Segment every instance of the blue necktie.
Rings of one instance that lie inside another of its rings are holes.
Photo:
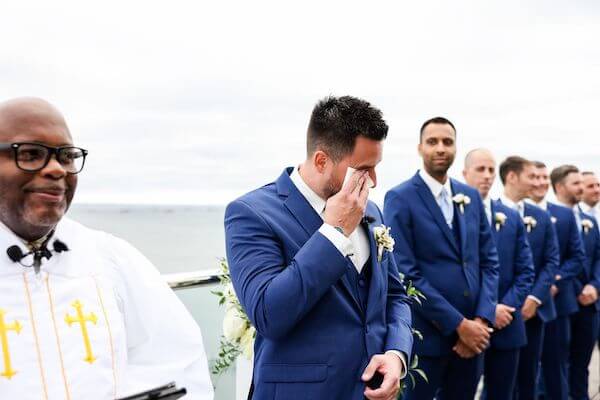
[[[439,205],[444,216],[446,222],[448,226],[452,229],[453,215],[453,211],[454,211],[451,199],[445,187],[443,187],[440,193],[439,198]]]
[[[582,221],[580,213],[578,209],[574,209],[574,212],[577,225],[579,233],[583,232],[582,231]]]

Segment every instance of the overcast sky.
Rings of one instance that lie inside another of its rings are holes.
[[[512,153],[543,160],[552,165],[568,162],[600,172],[600,3],[596,1],[408,1],[402,2],[286,1],[96,1],[4,1],[0,9],[0,98],[30,95],[46,98],[64,111],[76,142],[91,152],[80,181],[77,202],[223,204],[247,191],[276,179],[285,166],[298,164],[303,159],[306,124],[315,101],[329,94],[360,96],[381,108],[391,128],[379,169],[379,186],[371,196],[379,202],[387,189],[411,176],[421,164],[416,152],[419,125],[435,114],[448,117],[457,125],[459,154],[451,173],[458,178],[465,152],[475,147],[489,147],[500,159]]]

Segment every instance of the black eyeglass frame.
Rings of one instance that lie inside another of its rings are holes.
[[[53,154],[60,165],[64,167],[64,166],[59,157],[60,153],[65,149],[76,149],[81,150],[83,157],[82,164],[78,171],[72,172],[65,170],[69,175],[75,175],[81,172],[84,167],[86,158],[89,152],[82,148],[74,146],[66,146],[54,147],[39,143],[31,142],[18,142],[14,143],[0,143],[0,150],[8,150],[12,149],[15,163],[18,168],[27,172],[37,172],[45,168],[48,164]],[[18,148],[23,145],[33,145],[42,147],[48,150],[48,153],[45,161],[41,167],[36,169],[25,169],[20,166],[18,160]]]

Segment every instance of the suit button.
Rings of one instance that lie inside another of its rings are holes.
[[[370,328],[369,330],[369,326],[368,323],[365,327],[365,330],[368,335]]]
[[[358,285],[361,287],[365,287],[365,283],[366,284],[364,279],[359,279],[358,281]]]
[[[468,266],[468,264],[465,260],[463,263],[463,267],[467,268],[466,267]]]
[[[464,297],[469,297],[470,295],[469,291],[467,290],[466,289],[463,293]]]

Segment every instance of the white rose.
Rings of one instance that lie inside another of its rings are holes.
[[[241,338],[240,342],[241,350],[242,348],[242,353],[248,360],[252,360],[253,356],[253,352],[255,333],[256,332],[254,327],[250,326],[246,331]]]
[[[234,307],[228,307],[223,322],[223,334],[228,340],[232,341],[236,341],[240,339],[244,333],[246,329],[247,324],[245,320]]]

